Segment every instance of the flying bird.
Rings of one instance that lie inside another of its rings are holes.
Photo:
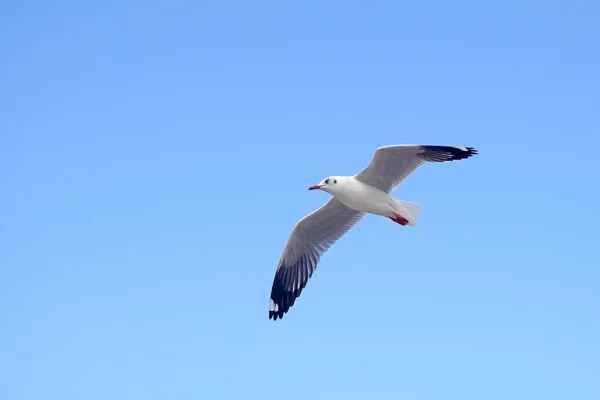
[[[293,229],[283,250],[276,271],[270,296],[269,319],[281,319],[294,304],[314,272],[321,257],[328,249],[367,214],[371,214],[385,217],[403,226],[415,227],[419,219],[422,208],[422,204],[395,199],[389,194],[409,175],[424,163],[454,161],[468,158],[479,153],[473,147],[464,147],[418,145],[391,145],[378,148],[368,166],[354,176],[331,176],[322,180],[319,184],[309,187],[309,190],[322,190],[333,196],[325,205],[300,220]]]

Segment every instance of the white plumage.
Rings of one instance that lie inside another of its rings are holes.
[[[329,193],[334,197],[323,206],[300,220],[293,229],[283,250],[275,275],[271,292],[268,318],[276,320],[289,311],[313,274],[322,255],[340,238],[367,214],[371,214],[386,217],[399,224],[414,227],[419,220],[422,208],[421,204],[394,199],[390,194],[405,178],[426,162],[443,162],[464,159],[477,154],[476,150],[470,147],[435,146],[421,145],[392,145],[378,148],[370,164],[355,176],[331,176],[308,189],[319,189]]]

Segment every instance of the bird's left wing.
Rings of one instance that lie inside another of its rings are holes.
[[[293,305],[295,301],[300,295],[316,268],[321,256],[338,240],[347,232],[363,217],[366,213],[351,209],[333,197],[328,203],[300,220],[293,229],[284,248],[275,274],[270,297],[269,318],[276,320],[283,317]]]
[[[354,176],[358,180],[388,193],[395,189],[402,181],[424,163],[429,162],[443,162],[459,160],[468,158],[478,153],[474,148],[470,147],[444,146],[420,145],[391,145],[378,148],[375,153],[369,165]]]

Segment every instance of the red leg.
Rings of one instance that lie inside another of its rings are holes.
[[[399,214],[394,212],[394,217],[387,217],[389,218],[393,221],[403,226],[405,226],[407,225],[409,221],[405,218],[403,217]]]

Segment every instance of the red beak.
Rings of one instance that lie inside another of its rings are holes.
[[[319,185],[316,185],[309,187],[308,191],[309,190],[316,190],[321,188],[321,186]]]

